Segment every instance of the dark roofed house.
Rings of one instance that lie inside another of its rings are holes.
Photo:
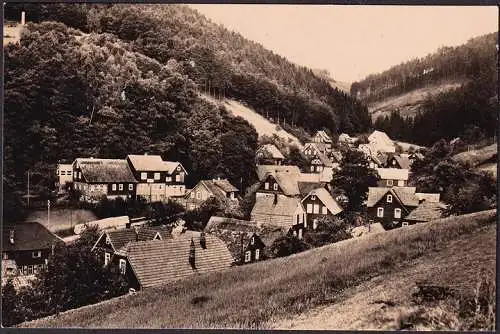
[[[283,155],[275,145],[271,144],[267,144],[265,145],[264,145],[256,151],[256,155],[257,165],[264,164],[268,164],[281,165],[283,161],[285,158]]]
[[[368,198],[366,203],[368,214],[372,221],[379,222],[387,229],[390,229],[402,226],[402,222],[411,211],[419,205],[419,200],[415,193],[416,187],[394,187],[390,188],[382,187],[369,187]]]
[[[76,158],[73,164],[73,178],[74,188],[81,191],[83,200],[91,202],[97,201],[100,197],[105,196],[111,199],[119,197],[124,199],[135,197],[136,191],[136,186],[137,182],[126,160],[113,159]]]
[[[4,223],[2,234],[2,278],[15,277],[21,275],[28,276],[32,276],[40,270],[46,267],[49,257],[52,253],[54,247],[58,245],[64,245],[64,241],[38,222],[20,222],[18,223]]]
[[[307,217],[306,222],[304,227],[311,229],[316,229],[318,220],[319,218],[328,217],[332,217],[337,215],[343,211],[342,207],[339,204],[325,188],[315,188],[308,193],[302,200],[302,204],[304,208],[306,208]]]
[[[256,222],[223,217],[212,216],[207,224],[205,228],[205,232],[215,235],[225,242],[234,259],[236,264],[240,264],[249,263],[265,259],[271,256],[269,249],[276,238],[272,236],[283,236],[287,233],[283,229],[277,226],[267,225],[263,225]],[[266,239],[266,244],[262,241]]]
[[[207,180],[200,180],[197,185],[187,193],[185,197],[186,201],[186,206],[189,211],[198,208],[204,202],[211,197],[215,197],[222,203],[229,206],[233,206],[238,204],[237,193],[238,195],[238,189],[234,186],[226,179],[220,179]]]
[[[232,265],[233,259],[224,242],[218,238],[212,235],[195,232],[184,234],[172,239],[129,242],[121,254],[111,261],[111,265],[127,277],[130,287],[137,289],[143,289],[173,282],[195,276],[224,270]]]

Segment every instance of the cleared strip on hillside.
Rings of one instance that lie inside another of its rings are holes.
[[[23,327],[161,328],[264,328],[275,319],[303,312],[311,307],[338,302],[344,290],[362,283],[377,275],[398,271],[411,263],[417,258],[431,251],[442,248],[455,239],[496,221],[496,209],[462,216],[445,218],[432,222],[344,241],[288,257],[232,268],[226,271],[186,280],[182,282],[142,291],[134,296],[127,296],[96,305],[62,313],[58,316],[22,324]]]

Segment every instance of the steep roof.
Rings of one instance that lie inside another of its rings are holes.
[[[164,171],[168,172],[170,166],[166,165],[162,159],[160,155],[148,155],[128,155],[127,157],[136,171]]]
[[[298,182],[298,185],[301,196],[305,196],[311,192],[313,190],[317,188],[321,185],[321,183],[313,182]]]
[[[128,228],[111,231],[106,232],[102,233],[98,240],[97,239],[96,245],[98,244],[100,239],[104,237],[108,236],[113,247],[116,252],[122,252],[126,245],[131,242],[153,240],[158,233],[161,239],[165,239],[172,238],[167,228],[156,227],[142,226],[136,229],[134,228]]]
[[[340,163],[342,159],[342,153],[339,151],[332,150],[330,154],[331,158],[334,162]]]
[[[206,249],[201,248],[199,240],[199,233],[190,233],[173,239],[165,240],[142,241],[130,243],[127,250],[127,258],[142,288],[146,288],[163,284],[190,277],[198,274],[202,274],[219,271],[229,268],[233,262],[231,254],[222,240],[210,234],[205,234],[206,245]],[[191,267],[188,260],[189,259],[191,240],[194,240],[195,252],[195,261],[196,271]]]
[[[408,180],[409,176],[409,172],[408,169],[388,168],[375,168],[378,173],[381,179],[386,180]]]
[[[326,152],[327,148],[326,143],[320,142],[309,142],[304,145],[303,153],[307,148],[311,148],[316,152]]]
[[[166,161],[163,162],[166,167],[166,170],[168,174],[172,174],[178,166],[180,166],[185,174],[188,174],[186,170],[184,168],[180,162]]]
[[[293,196],[301,194],[300,193],[299,189],[296,175],[290,175],[287,173],[282,173],[278,172],[273,175],[275,179],[285,195],[289,196]]]
[[[257,174],[260,181],[267,177],[267,174],[270,173],[274,174],[278,172],[283,173],[285,173],[293,175],[298,175],[301,173],[299,168],[297,166],[291,165],[260,165],[258,166],[257,167]]]
[[[374,141],[378,141],[384,144],[384,145],[393,146],[394,144],[393,142],[386,133],[381,131],[375,130],[368,138],[368,139],[370,142]]]
[[[212,180],[212,183],[218,187],[219,188],[226,192],[236,192],[239,190],[234,186],[226,179],[218,179],[216,180]]]
[[[418,206],[419,201],[415,194],[415,187],[394,187],[390,188],[380,187],[369,187],[368,198],[366,202],[367,207],[373,207],[389,192],[394,196],[405,206]]]
[[[256,196],[256,201],[251,213],[251,215],[260,214],[270,215],[277,216],[293,216],[298,206],[301,205],[301,201],[294,197],[278,196],[276,205],[274,202],[275,198],[272,196]]]
[[[50,249],[54,244],[64,243],[64,241],[46,228],[46,227],[37,222],[29,222],[7,223],[4,222],[2,228],[2,247],[3,251],[12,251],[35,250]],[[14,245],[10,241],[11,231],[14,231]]]
[[[126,160],[120,159],[92,159],[78,158],[76,160],[87,183],[104,183],[117,182],[136,183],[134,176]]]
[[[408,157],[404,157],[396,155],[395,154],[394,158],[402,169],[409,169],[411,164],[410,159],[409,161]]]
[[[269,158],[278,159],[283,159],[285,158],[283,155],[275,145],[271,144],[267,144],[265,145],[264,145],[257,151],[262,152],[263,152],[265,157]]]
[[[331,143],[332,141],[332,140],[325,131],[321,130],[320,130],[316,132],[315,136],[319,136],[324,142]]]
[[[332,162],[324,153],[320,152],[316,152],[316,156],[321,162],[325,167],[332,167]]]
[[[425,222],[435,220],[441,218],[443,210],[446,207],[442,203],[436,202],[430,202],[424,201],[417,207],[410,212],[405,218],[407,220],[422,222]]]
[[[335,215],[339,213],[343,210],[339,204],[337,202],[325,188],[317,188],[313,190],[302,200],[302,202],[308,197],[313,195],[318,197],[331,213]]]

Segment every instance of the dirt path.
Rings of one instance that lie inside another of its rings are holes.
[[[412,265],[392,274],[379,276],[345,292],[342,301],[332,305],[315,308],[308,312],[290,319],[279,319],[269,327],[273,329],[315,330],[390,330],[397,329],[399,315],[417,308],[411,304],[410,298],[415,288],[415,282],[424,279],[437,284],[444,284],[459,287],[464,290],[468,284],[474,284],[478,272],[481,268],[485,268],[494,270],[495,266],[496,239],[495,226],[489,226],[471,235],[465,236],[445,246],[440,250],[429,254],[415,261]]]

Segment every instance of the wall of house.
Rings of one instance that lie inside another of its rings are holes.
[[[385,179],[381,179],[377,181],[377,186],[380,187],[392,187],[397,186],[402,187],[406,187],[408,183],[407,184],[407,180],[398,180],[394,179],[390,180]],[[391,186],[391,182],[392,180],[392,184]]]
[[[257,191],[258,193],[265,194],[273,194],[275,193],[280,195],[284,195],[283,191],[275,179],[272,175],[268,175],[266,179],[262,181]],[[266,187],[266,183],[267,185],[267,190]]]
[[[111,259],[111,261],[109,265],[112,272],[120,272],[120,269],[119,264],[120,260],[125,260],[125,273],[123,276],[125,280],[128,284],[128,287],[133,289],[138,290],[140,289],[140,285],[138,280],[134,273],[129,261],[128,261],[127,257],[122,256],[120,255],[114,254]]]
[[[382,223],[386,229],[394,228],[395,227],[400,226],[404,218],[407,214],[405,208],[402,204],[398,202],[394,196],[392,196],[392,202],[388,202],[387,199],[390,194],[386,194],[375,206],[367,209],[368,214],[371,220]],[[401,209],[401,218],[395,218],[395,209]],[[377,216],[378,208],[383,208],[383,216],[379,217]]]
[[[245,264],[254,262],[259,261],[265,259],[264,248],[266,247],[258,236],[252,236],[252,237],[248,242],[247,246],[245,248],[240,260],[240,263]],[[245,261],[248,259],[247,256],[247,252],[251,253],[250,254],[250,258],[249,261]],[[259,258],[256,257],[257,251],[258,249],[259,254]],[[253,243],[252,242],[252,238],[254,238]]]
[[[306,210],[307,216],[306,220],[308,229],[314,229],[314,221],[320,218],[325,217],[333,217],[333,215],[321,201],[317,196],[308,196],[303,200],[302,204]],[[316,207],[319,213],[315,213],[315,209]]]
[[[58,177],[58,181],[57,186],[58,186],[60,191],[63,190],[63,189],[66,184],[66,183],[74,181],[73,180],[73,166],[70,164],[59,164],[56,171],[56,176]]]
[[[16,264],[17,270],[17,274],[33,274],[35,270],[38,270],[45,266],[48,259],[52,251],[51,247],[47,249],[40,249],[17,251],[3,252],[3,260],[14,260]],[[33,257],[33,252],[37,252],[40,251],[40,257]]]

